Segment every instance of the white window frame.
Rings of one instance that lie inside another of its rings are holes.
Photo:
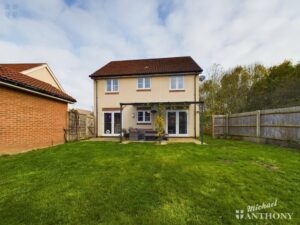
[[[184,77],[185,76],[179,75],[175,76],[171,76],[170,79],[169,86],[169,90],[185,90],[185,86]],[[179,88],[179,78],[182,78],[182,88]],[[172,88],[172,79],[176,78],[174,79],[176,79],[175,82],[175,88]]]
[[[119,92],[119,80],[117,79],[107,79],[106,82],[106,90],[105,88],[106,92],[112,93],[110,92]],[[113,85],[114,81],[117,81],[117,90],[114,90],[114,83]],[[108,82],[110,82],[111,88],[111,90],[108,90]]]
[[[137,89],[139,89],[146,90],[144,89],[148,90],[151,89],[151,79],[150,77],[140,77],[138,79],[137,77],[137,82],[136,86],[137,84]],[[149,79],[150,85],[150,87],[145,87],[146,81],[145,83],[146,79],[146,78]],[[142,87],[139,87],[139,79],[142,79]]]
[[[151,111],[149,110],[138,110],[137,113],[137,123],[152,123],[152,118]],[[143,120],[141,121],[139,121],[139,115],[138,117],[139,112],[142,112],[143,114]],[[148,112],[150,116],[150,120],[148,121],[145,120],[146,116],[145,115],[146,112]]]
[[[114,120],[114,114],[116,113],[120,113],[120,111],[103,111],[102,116],[103,125],[102,132],[102,136],[120,136],[120,133],[115,133],[114,130],[115,121]],[[111,120],[112,125],[111,130],[113,131],[109,134],[105,133],[104,128],[105,117],[104,116],[105,113],[111,113],[112,117],[112,122]],[[121,121],[122,126],[121,124],[122,127],[123,125],[123,115],[120,116],[122,116]]]
[[[189,136],[189,110],[166,110],[165,117],[166,118],[165,125],[166,133],[168,130],[168,112],[175,112],[176,114],[176,134],[168,134],[169,137],[185,137]],[[185,134],[179,134],[179,112],[186,112],[187,114],[187,133]]]

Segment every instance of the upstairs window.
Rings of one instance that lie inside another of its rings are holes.
[[[138,78],[137,81],[137,88],[140,89],[150,89],[151,87],[151,82],[150,77],[145,77],[143,78]]]
[[[151,112],[149,111],[138,111],[138,116],[137,121],[140,123],[150,123],[151,121]]]
[[[184,88],[184,77],[182,76],[172,76],[170,79],[170,89],[173,90],[183,90]]]
[[[108,79],[110,80],[106,80],[106,92],[118,92],[119,90],[119,81],[115,79]]]

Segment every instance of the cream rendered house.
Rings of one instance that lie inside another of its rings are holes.
[[[18,64],[0,64],[0,65],[21,73],[31,77],[49,84],[53,86],[63,92],[65,92],[47,63],[22,63]]]
[[[145,59],[137,60],[112,61],[99,69],[90,76],[94,81],[94,98],[97,136],[120,136],[121,130],[132,128],[137,128],[151,130],[155,130],[155,119],[157,115],[158,107],[163,107],[163,111],[165,124],[164,128],[169,137],[195,137],[199,135],[199,95],[199,75],[202,71],[199,65],[190,57],[176,57],[172,58]]]

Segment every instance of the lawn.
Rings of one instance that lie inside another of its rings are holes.
[[[0,224],[30,224],[34,225],[45,224],[72,224],[76,225],[91,224],[134,224],[138,225],[149,224],[176,224],[180,225],[191,224],[300,224],[300,151],[265,145],[260,145],[246,142],[223,140],[213,140],[206,137],[207,146],[184,143],[158,145],[147,143],[121,144],[110,142],[85,142],[71,143],[46,149],[10,156],[0,156]],[[260,204],[274,201],[277,198],[277,206],[264,212],[290,212],[294,214],[292,220],[238,220],[235,216],[236,210],[242,209],[246,210],[247,205]]]

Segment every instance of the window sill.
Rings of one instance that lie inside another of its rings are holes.
[[[137,122],[137,125],[152,125],[152,123],[150,122]]]
[[[170,89],[169,92],[185,92],[185,89]]]
[[[105,92],[105,95],[118,95],[120,93],[118,92]]]
[[[136,89],[136,91],[141,91],[142,92],[143,91],[148,92],[146,91],[151,91],[151,89]]]

